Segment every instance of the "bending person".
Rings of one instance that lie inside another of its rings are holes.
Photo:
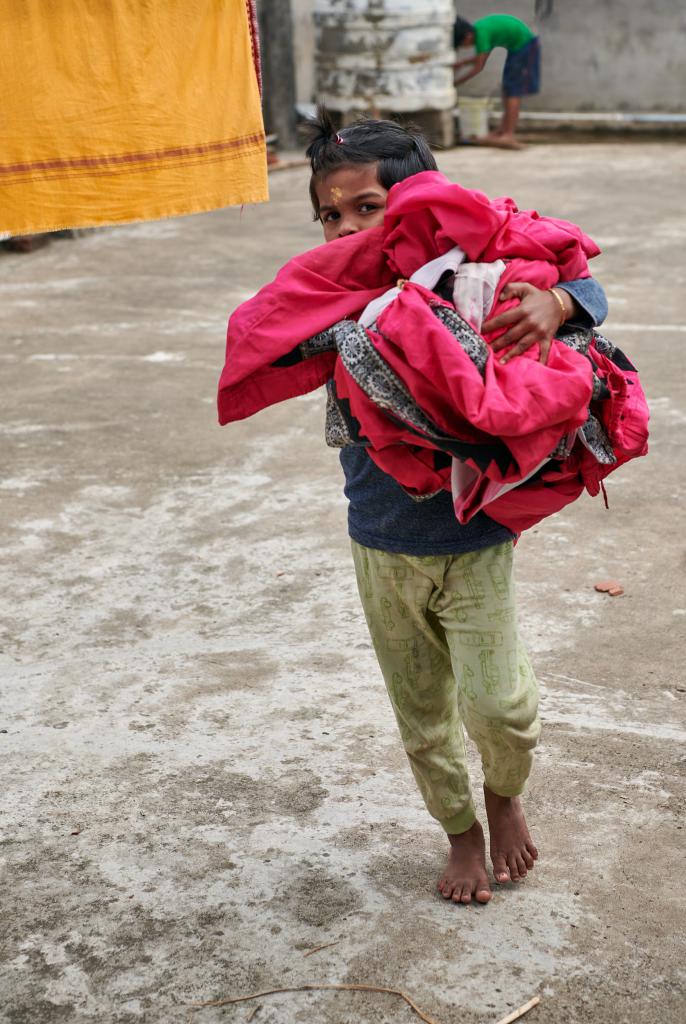
[[[513,16],[493,13],[472,23],[460,17],[455,20],[453,34],[453,44],[456,49],[474,46],[476,55],[456,62],[454,66],[456,73],[463,69],[463,74],[456,74],[455,85],[459,85],[474,77],[482,71],[493,48],[502,47],[507,50],[507,58],[504,66],[502,83],[503,113],[500,129],[487,137],[493,141],[508,148],[522,148],[515,136],[520,110],[522,96],[537,94],[540,88],[540,40],[525,23]]]

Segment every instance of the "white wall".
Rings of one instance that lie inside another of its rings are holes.
[[[293,31],[295,53],[296,93],[298,102],[311,102],[314,98],[314,29],[312,14],[314,0],[291,0]]]
[[[458,0],[456,11],[471,20],[493,12],[513,14],[530,24],[540,35],[542,44],[542,89],[540,95],[525,101],[530,109],[570,111],[647,111],[686,112],[686,0],[506,0],[491,5],[480,0]],[[313,0],[292,0],[298,100],[306,103],[313,99],[314,77],[314,35],[312,19]],[[495,51],[482,74],[461,88],[465,95],[499,95],[504,51]]]

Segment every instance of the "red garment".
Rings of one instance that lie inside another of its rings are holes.
[[[592,497],[599,493],[604,478],[630,460],[647,454],[649,409],[637,372],[620,352],[624,364],[620,370],[617,364],[600,351],[594,342],[589,349],[589,357],[593,360],[595,372],[607,385],[612,398],[592,403],[591,407],[606,432],[617,460],[611,464],[602,464],[577,440],[570,455],[562,461],[551,460],[534,478],[489,502],[486,509],[489,517],[518,533],[535,525],[543,518],[560,510],[580,496],[585,488]],[[463,506],[465,514],[456,506],[457,517],[463,523],[481,508],[486,481],[481,479]]]
[[[476,366],[446,328],[430,312],[427,306],[441,304],[435,294],[409,282],[378,319],[378,332],[370,332],[380,355],[407,387],[419,406],[430,414],[432,421],[447,433],[467,440],[484,441],[489,437],[503,440],[516,461],[517,470],[500,473],[496,464],[487,471],[490,478],[497,480],[519,480],[538,466],[555,447],[562,436],[585,423],[592,388],[592,374],[590,362],[560,342],[553,345],[546,365],[540,363],[534,354],[535,348],[503,365],[495,358],[488,359],[483,380]],[[434,491],[441,486],[438,476],[431,485],[415,486],[412,470],[400,463],[408,461],[403,451],[387,454],[387,448],[398,436],[398,427],[377,409],[378,422],[372,427],[374,412],[370,400],[351,397],[350,378],[339,361],[334,372],[338,397],[350,399],[352,412],[363,425],[374,450],[370,453],[380,467],[395,477],[406,489],[420,494]],[[418,440],[409,433],[402,439],[411,444]]]
[[[274,368],[271,364],[306,339],[342,319],[357,317],[369,302],[431,260],[459,244],[471,261],[513,260],[501,279],[501,287],[510,280],[525,280],[545,289],[560,280],[573,280],[588,276],[587,259],[600,251],[575,225],[527,211],[519,212],[511,198],[489,200],[483,193],[452,184],[439,172],[426,171],[413,176],[396,185],[389,192],[384,225],[319,246],[289,261],[271,282],[233,312],[228,327],[225,366],[220,378],[218,401],[219,421],[223,424],[246,417],[270,405],[320,387],[331,376],[337,356],[328,352],[293,366]],[[494,314],[513,305],[496,302]]]
[[[241,419],[273,403],[310,391],[334,376],[338,398],[346,401],[364,436],[371,442],[370,457],[409,491],[422,496],[450,486],[450,467],[433,457],[440,446],[389,416],[359,387],[334,351],[299,359],[296,346],[344,318],[356,318],[370,301],[432,259],[459,245],[471,261],[507,260],[491,315],[510,307],[498,298],[507,281],[528,281],[541,288],[588,275],[587,258],[599,252],[593,242],[571,223],[518,211],[510,198],[490,201],[481,193],[452,184],[438,172],[422,172],[391,188],[383,226],[323,245],[290,261],[270,284],[236,310],[229,322],[226,363],[219,383],[219,422]],[[430,309],[442,300],[419,285],[408,284],[378,318],[377,331],[367,331],[375,349],[442,433],[490,450],[497,443],[507,456],[465,460],[478,474],[467,498],[456,505],[456,515],[464,523],[482,506],[490,487],[520,483],[548,457],[562,437],[585,423],[592,391],[591,361],[555,339],[546,364],[539,363],[537,345],[505,365],[489,356],[483,378],[468,355]],[[567,461],[551,463],[533,479],[488,503],[488,515],[517,532],[575,499],[585,487],[597,494],[600,478],[616,466],[601,466],[579,443]],[[605,405],[611,420],[627,397],[627,381],[608,360],[600,375],[611,376],[617,401]],[[621,462],[645,451],[646,414],[630,444],[618,453]],[[636,380],[633,398],[646,403]],[[273,366],[278,359],[289,365]]]

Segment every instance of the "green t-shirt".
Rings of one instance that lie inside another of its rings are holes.
[[[513,16],[502,14],[493,14],[477,20],[473,24],[475,40],[474,45],[477,54],[488,52],[497,47],[503,47],[510,52],[517,51],[534,38],[534,34],[526,24]]]

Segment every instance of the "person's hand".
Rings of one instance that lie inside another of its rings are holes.
[[[540,362],[546,363],[554,335],[564,321],[570,318],[575,312],[574,300],[565,290],[557,289],[554,294],[525,282],[511,282],[505,286],[499,297],[504,300],[516,298],[520,300],[518,305],[483,323],[482,334],[506,328],[505,332],[491,346],[497,352],[509,346],[514,346],[499,361],[504,364],[514,357],[523,353],[534,344],[538,344],[540,349]]]

